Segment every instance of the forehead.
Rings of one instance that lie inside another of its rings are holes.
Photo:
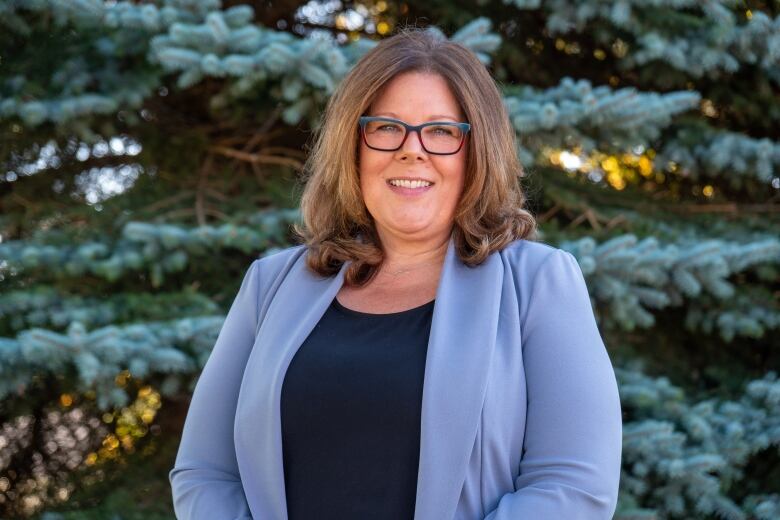
[[[409,118],[416,119],[446,118],[459,119],[463,116],[458,100],[445,79],[440,75],[434,73],[406,72],[396,76],[385,84],[371,105],[372,115],[387,115],[401,119]]]

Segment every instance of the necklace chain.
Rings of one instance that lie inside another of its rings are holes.
[[[412,271],[416,269],[422,268],[430,266],[433,262],[426,262],[421,264],[404,267],[394,271],[386,271],[386,274],[396,277],[402,274]]]

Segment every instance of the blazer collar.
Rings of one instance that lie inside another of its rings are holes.
[[[454,517],[474,444],[487,385],[488,373],[496,339],[503,271],[500,255],[492,254],[478,267],[468,267],[459,260],[451,237],[437,288],[427,353],[422,398],[420,451],[414,520],[435,520]],[[255,487],[247,493],[254,514],[263,518],[287,520],[281,444],[280,397],[284,374],[294,354],[313,329],[341,288],[348,263],[343,264],[338,274],[329,278],[317,277],[306,269],[304,248],[276,292],[261,325],[243,381],[237,416],[242,422],[235,432],[240,471]],[[251,383],[250,390],[244,391],[251,374],[262,375],[268,381]]]

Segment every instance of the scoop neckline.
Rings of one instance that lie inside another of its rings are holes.
[[[388,313],[369,313],[348,308],[341,304],[336,297],[334,297],[332,303],[337,309],[347,314],[358,316],[371,317],[384,317],[397,316],[421,310],[427,307],[432,306],[435,302],[435,298],[432,300],[421,305],[408,309],[400,311]]]

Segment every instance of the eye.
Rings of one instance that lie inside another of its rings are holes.
[[[455,136],[455,131],[452,126],[443,125],[441,126],[433,126],[429,131],[437,134],[438,135],[444,135]]]
[[[400,127],[398,125],[387,123],[383,124],[382,124],[376,129],[379,131],[385,131],[385,129],[389,129],[389,131],[400,131]]]

